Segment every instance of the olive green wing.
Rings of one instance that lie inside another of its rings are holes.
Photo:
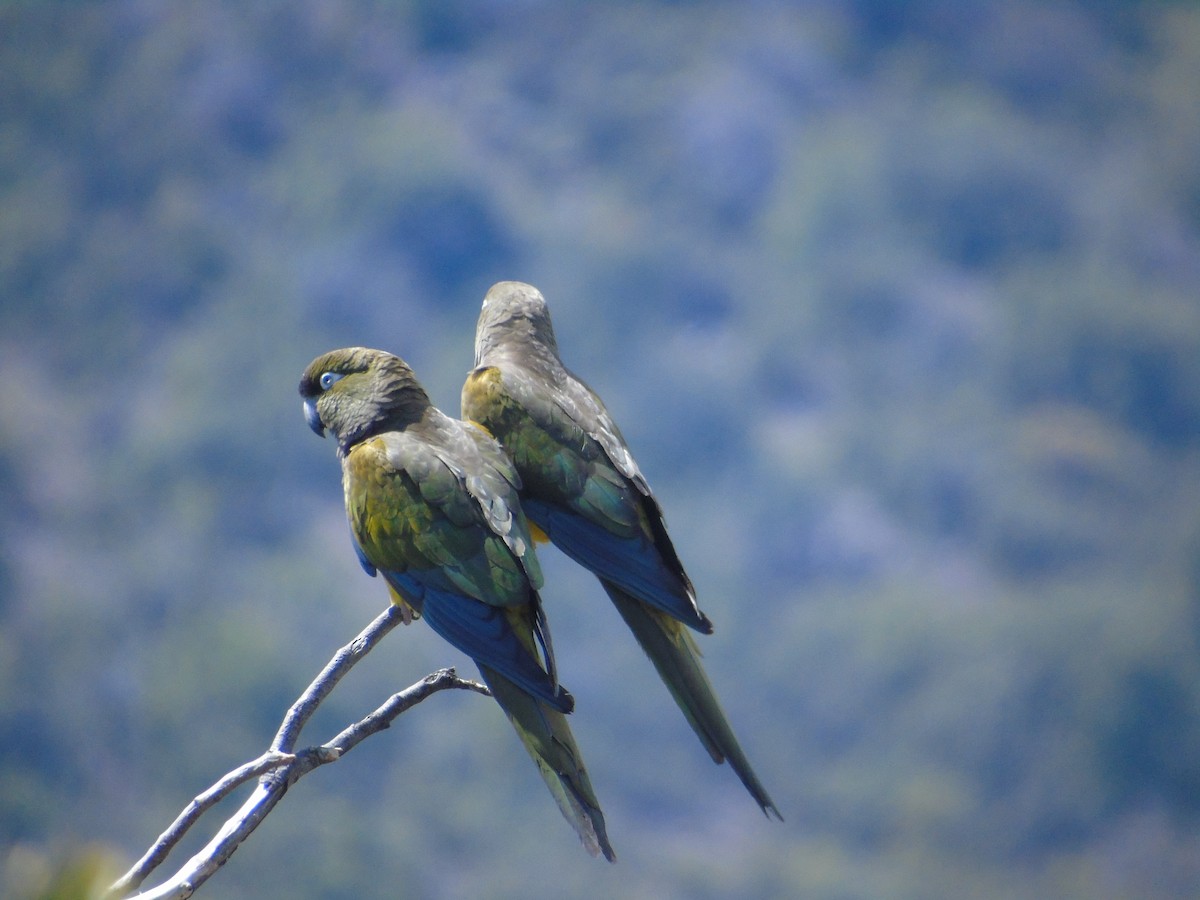
[[[699,650],[684,624],[706,633],[713,631],[709,621],[697,607],[693,589],[664,526],[660,509],[599,397],[563,369],[555,376],[508,364],[504,369],[483,366],[471,373],[463,390],[464,414],[490,429],[513,459],[525,483],[523,503],[530,519],[570,556],[595,573],[711,757],[718,763],[727,761],[766,815],[782,818],[739,744],[701,663]]]
[[[390,432],[355,445],[343,460],[343,477],[351,531],[365,561],[444,638],[480,663],[495,669],[526,690],[567,711],[571,708],[570,696],[558,686],[549,637],[537,593],[530,580],[525,557],[533,553],[527,529],[522,537],[520,523],[501,535],[488,522],[505,505],[496,497],[488,514],[463,483],[460,473],[443,462],[438,448],[406,432]],[[517,557],[510,545],[525,545],[524,555]],[[514,488],[507,504],[519,510]],[[481,491],[489,476],[480,477],[474,489]],[[457,461],[455,467],[471,469],[470,462]]]
[[[696,604],[694,591],[663,524],[661,511],[603,404],[584,384],[568,374],[555,378],[535,368],[483,366],[470,373],[463,390],[463,416],[479,423],[498,439],[513,461],[523,482],[522,503],[527,516],[563,551],[598,575],[701,632],[711,633],[712,625]]]
[[[574,705],[570,694],[558,686],[552,647],[535,584],[542,580],[516,491],[519,480],[511,463],[491,438],[474,428],[449,420],[422,434],[388,433],[353,450],[346,458],[347,508],[364,556],[400,595],[419,609],[434,630],[472,657],[536,766],[565,818],[572,824],[588,851],[615,860],[601,810],[565,716]]]

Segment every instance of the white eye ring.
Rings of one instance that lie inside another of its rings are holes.
[[[325,372],[320,376],[319,383],[323,390],[329,390],[335,383],[343,378],[343,374],[332,372]]]

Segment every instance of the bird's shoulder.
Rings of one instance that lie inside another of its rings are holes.
[[[430,433],[384,432],[355,446],[344,460],[346,501],[352,529],[368,563],[386,572],[431,571],[439,566],[449,578],[468,581],[469,593],[497,606],[527,601],[529,587],[538,588],[543,580],[515,489],[498,462],[516,478],[509,462],[491,438],[471,426],[448,419]]]
[[[462,406],[465,416],[478,423],[495,415],[502,409],[512,403],[512,398],[505,387],[502,369],[498,365],[479,365],[468,373],[462,391]]]
[[[491,436],[476,426],[438,413],[403,431],[385,432],[359,446],[345,460],[352,479],[394,495],[401,503],[427,505],[430,511],[424,517],[433,524],[443,520],[460,529],[479,529],[480,535],[498,537],[525,569],[535,587],[543,583],[527,525],[520,511],[518,495],[520,479],[511,461]]]

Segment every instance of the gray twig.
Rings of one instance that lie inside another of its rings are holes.
[[[131,896],[207,810],[250,779],[261,778],[243,806],[224,823],[207,845],[161,885],[135,895],[138,900],[160,900],[189,897],[225,863],[274,807],[292,784],[319,766],[336,761],[365,738],[389,727],[395,718],[433,694],[446,689],[465,689],[488,695],[486,686],[458,677],[452,668],[441,669],[389,698],[380,707],[323,744],[298,751],[293,751],[303,726],[344,675],[402,620],[400,609],[391,605],[350,643],[339,650],[287,712],[268,752],[228,773],[192,801],[130,870],[110,887],[106,897],[113,899]]]

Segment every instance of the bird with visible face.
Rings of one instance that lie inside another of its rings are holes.
[[[499,441],[520,474],[522,504],[530,521],[572,559],[594,572],[715,763],[728,762],[764,813],[783,819],[747,759],[720,706],[689,629],[710,634],[713,625],[697,605],[695,591],[668,534],[659,505],[601,398],[562,364],[546,302],[537,288],[518,282],[500,282],[488,290],[477,325],[474,366],[462,390],[462,417],[481,425]]]
[[[394,602],[405,608],[406,622],[419,615],[435,632],[472,658],[534,761],[565,817],[572,823],[589,852],[614,860],[602,813],[565,716],[573,707],[573,698],[557,682],[553,651],[539,596],[542,576],[518,497],[519,476],[495,440],[473,425],[446,416],[435,407],[407,364],[398,357],[376,350],[350,347],[321,355],[305,369],[300,385],[306,421],[318,435],[333,434],[342,468],[346,509],[358,558],[369,575],[382,575]]]

